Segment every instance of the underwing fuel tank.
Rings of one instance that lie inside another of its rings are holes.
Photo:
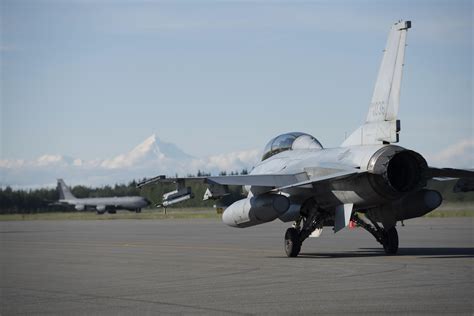
[[[413,218],[420,217],[432,211],[441,205],[443,199],[439,192],[432,190],[423,189],[416,192],[411,193],[396,201],[368,211],[368,213],[373,220],[384,223],[396,223],[396,222]]]
[[[440,193],[436,191],[423,189],[415,193],[409,195],[396,202],[392,204],[392,209],[395,213],[396,219],[397,221],[420,217],[432,211],[441,205],[443,199]]]
[[[250,197],[237,201],[228,207],[224,212],[222,218],[223,222],[229,226],[242,228],[256,225],[272,221],[283,215],[289,210],[291,205],[290,201],[286,196],[277,194],[267,194]]]

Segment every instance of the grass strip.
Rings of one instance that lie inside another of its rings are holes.
[[[207,210],[194,210],[190,209],[178,210],[168,210],[165,215],[163,210],[148,210],[141,213],[136,213],[125,211],[119,211],[115,214],[108,214],[98,215],[94,212],[54,212],[46,213],[24,214],[0,214],[0,221],[15,221],[46,220],[124,220],[128,219],[141,220],[156,220],[179,219],[209,219],[214,218],[218,219],[222,216],[213,209]]]
[[[94,212],[54,212],[46,213],[24,214],[0,214],[0,221],[14,221],[49,220],[127,220],[131,219],[136,220],[156,220],[179,219],[220,219],[222,215],[217,213],[214,209],[197,210],[191,209],[171,209],[165,214],[163,210],[147,210],[141,213],[136,213],[125,211],[119,211],[115,214],[108,214],[98,215]],[[429,213],[424,216],[430,218],[441,218],[464,217],[474,217],[474,210],[464,210],[460,209],[452,210],[445,209],[441,210],[436,210]]]

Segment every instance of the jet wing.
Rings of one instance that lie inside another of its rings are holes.
[[[305,172],[295,174],[275,174],[253,175],[217,176],[197,177],[175,178],[166,178],[166,176],[158,176],[151,179],[147,179],[137,184],[138,188],[155,183],[176,183],[176,190],[163,194],[162,203],[159,205],[166,207],[170,205],[178,203],[194,197],[191,187],[186,187],[186,182],[201,182],[207,184],[208,187],[204,195],[203,199],[219,199],[229,194],[228,186],[251,186],[254,188],[259,188],[261,191],[268,192],[277,187],[285,186],[307,180],[309,175]]]
[[[366,172],[367,171],[362,171],[359,169],[350,169],[352,170],[347,170],[341,171],[327,175],[313,178],[307,180],[276,188],[274,191],[279,191],[292,188],[303,187],[327,181],[332,181],[348,177],[354,175]]]
[[[165,176],[159,176],[145,180],[137,184],[138,188],[155,183],[176,183],[176,190],[164,194],[160,206],[164,207],[190,199],[194,197],[191,187],[186,187],[186,182],[199,182],[207,184],[208,187],[204,195],[203,199],[219,199],[229,194],[228,186],[250,186],[261,194],[266,192],[277,191],[294,188],[312,188],[315,183],[337,180],[364,172],[359,169],[348,169],[344,170],[328,168],[318,168],[320,175],[310,177],[307,172],[303,172],[295,174],[263,174],[224,176],[191,177],[177,178],[168,178]]]
[[[205,182],[210,184],[229,185],[246,186],[269,187],[275,187],[284,186],[301,181],[307,180],[308,176],[305,171],[301,173],[285,175],[287,174],[274,174],[252,175],[223,176],[215,177],[208,177]]]
[[[165,176],[159,176],[145,180],[137,184],[138,188],[155,183],[176,183],[178,184],[186,182],[203,182],[212,185],[248,186],[267,187],[273,188],[278,187],[285,186],[303,181],[308,180],[308,176],[306,172],[295,174],[275,174],[253,175],[218,176],[198,177],[168,178]]]
[[[274,188],[276,190],[280,190],[298,187],[300,187],[318,182],[335,180],[364,172],[359,169],[347,169],[345,170],[336,170],[326,175],[309,178],[308,174],[305,172],[294,174],[266,174],[246,175],[224,176],[190,177],[167,178],[167,177],[163,175],[148,179],[145,180],[137,184],[138,188],[155,183],[176,183],[179,185],[185,182],[202,182],[210,185],[233,186],[249,186]]]

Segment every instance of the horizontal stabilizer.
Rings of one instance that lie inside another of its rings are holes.
[[[443,168],[434,168],[430,167],[427,172],[427,177],[430,178],[461,178],[474,179],[474,171],[472,170],[463,169]]]
[[[456,193],[463,192],[474,192],[474,170],[446,168],[434,168],[430,167],[432,168],[428,168],[426,176],[428,179],[432,177],[431,181],[440,182],[445,182],[452,183],[452,191]]]

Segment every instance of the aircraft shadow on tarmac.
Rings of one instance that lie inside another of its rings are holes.
[[[474,258],[474,248],[470,247],[446,247],[438,248],[432,247],[434,248],[399,248],[397,255],[397,257],[404,256],[416,256],[424,258]],[[379,248],[358,248],[360,250],[348,252],[320,253],[302,253],[297,257],[304,258],[324,259],[337,258],[345,258],[368,257],[387,256],[383,250]]]

